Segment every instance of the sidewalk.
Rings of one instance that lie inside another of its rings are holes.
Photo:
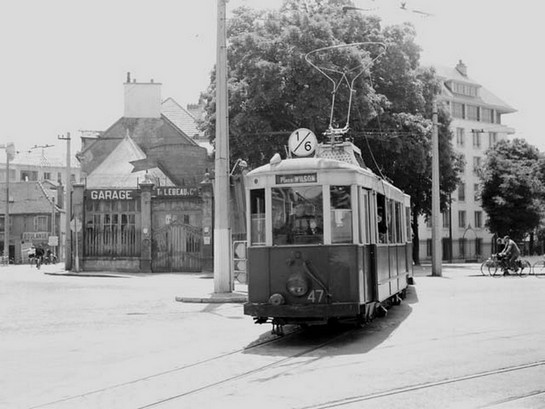
[[[179,281],[184,294],[175,297],[175,301],[187,303],[247,303],[248,295],[247,285],[235,282],[233,291],[224,293],[215,293],[214,290],[213,272],[202,272],[198,273],[188,272],[164,273],[140,273],[99,271],[95,272],[89,271],[81,272],[69,271],[64,269],[64,264],[61,263],[56,265],[42,266],[42,272],[47,275],[54,276],[81,277],[130,278],[134,279],[157,278],[170,278]]]

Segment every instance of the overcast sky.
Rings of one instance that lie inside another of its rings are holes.
[[[183,105],[197,102],[200,92],[206,90],[216,57],[216,0],[181,1],[177,0],[47,0],[19,0],[3,3],[0,7],[0,82],[0,143],[13,142],[21,150],[34,145],[54,144],[53,150],[63,150],[66,146],[56,136],[71,132],[73,153],[80,149],[80,130],[105,130],[123,115],[123,85],[128,71],[137,80],[162,82],[162,98],[172,97]],[[460,58],[467,66],[469,75],[519,112],[503,117],[503,123],[516,129],[518,135],[545,152],[545,139],[541,135],[542,106],[539,95],[545,95],[541,75],[543,53],[540,40],[545,36],[540,2],[532,0],[513,2],[498,0],[407,0],[407,7],[433,13],[431,17],[423,18],[414,13],[400,11],[398,0],[355,0],[358,6],[366,8],[373,7],[386,23],[398,23],[404,20],[412,20],[418,31],[417,42],[423,48],[422,63],[455,66]],[[242,4],[257,8],[278,6],[282,0],[230,0],[227,5],[229,11]]]

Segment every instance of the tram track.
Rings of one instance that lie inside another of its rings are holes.
[[[350,335],[354,332],[359,330],[359,328],[354,328],[349,330],[344,331],[339,334],[333,336],[323,342],[298,352],[272,362],[266,365],[262,365],[239,374],[227,377],[216,382],[204,385],[202,387],[191,390],[142,406],[137,407],[136,409],[146,409],[159,407],[164,404],[173,402],[186,396],[197,393],[228,383],[233,382],[238,380],[285,364],[295,359],[299,358],[316,351],[342,339],[342,338]]]
[[[77,407],[79,401],[88,401],[94,399],[102,399],[101,396],[110,395],[117,397],[116,392],[122,394],[128,390],[140,388],[144,385],[149,389],[154,390],[148,385],[154,383],[161,384],[161,378],[179,377],[191,370],[199,369],[203,371],[211,365],[215,367],[221,365],[223,360],[276,344],[288,342],[292,338],[306,331],[299,328],[293,328],[280,337],[270,338],[252,343],[248,346],[182,366],[133,379],[129,381],[107,386],[97,389],[29,407],[29,409],[71,407]],[[329,336],[323,341],[288,355],[280,359],[276,359],[268,364],[254,367],[230,376],[227,376],[189,388],[179,393],[173,393],[169,396],[158,399],[146,404],[130,405],[136,409],[141,409],[159,407],[163,404],[228,383],[233,382],[256,373],[262,372],[287,363],[292,360],[299,358],[322,348],[352,333],[359,329],[355,328]]]
[[[129,381],[123,382],[71,396],[41,404],[29,407],[29,409],[35,409],[51,407],[71,401],[114,390],[126,387],[157,378],[174,374],[205,365],[216,362],[234,355],[244,353],[258,348],[277,343],[294,336],[302,331],[299,327],[287,331],[283,336],[278,336],[256,341],[245,347],[214,356],[195,362],[163,371],[133,379]]]
[[[545,366],[545,360],[540,360],[525,364],[517,365],[476,373],[429,382],[395,388],[379,392],[354,396],[345,398],[302,407],[298,409],[324,409],[340,407],[350,405],[361,402],[370,401],[382,398],[418,391],[465,381],[474,380],[516,371],[524,370],[541,366]],[[545,394],[545,388],[537,391],[533,391],[529,393],[510,397],[495,402],[491,402],[479,407],[483,409],[497,406],[497,405],[536,396]]]

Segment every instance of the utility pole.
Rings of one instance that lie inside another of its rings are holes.
[[[440,206],[439,167],[439,153],[438,130],[438,121],[437,100],[434,96],[432,120],[433,121],[432,136],[432,276],[442,276],[441,252],[440,219]]]
[[[66,158],[65,195],[65,216],[66,214],[65,223],[65,270],[72,270],[71,232],[70,224],[71,218],[71,181],[71,148],[70,143],[71,139],[68,131],[66,137],[58,136],[58,140],[65,140],[67,144]]]
[[[9,246],[10,240],[9,201],[9,186],[10,188],[9,177],[10,171],[9,166],[11,159],[13,159],[15,152],[15,148],[13,143],[9,143],[0,145],[0,148],[5,149],[6,155],[6,189],[5,204],[4,227],[4,244],[3,253],[4,257],[7,257],[7,264],[9,264]]]
[[[217,50],[216,73],[216,141],[215,164],[214,215],[214,293],[227,293],[232,292],[234,283],[231,277],[232,260],[231,253],[231,239],[229,209],[230,205],[229,166],[228,104],[227,83],[227,60],[226,37],[226,0],[217,0]]]

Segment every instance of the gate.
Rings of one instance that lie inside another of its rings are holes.
[[[176,221],[165,225],[153,232],[152,245],[152,270],[157,272],[161,271],[178,272],[192,272],[201,271],[202,267],[202,229],[194,226]]]

